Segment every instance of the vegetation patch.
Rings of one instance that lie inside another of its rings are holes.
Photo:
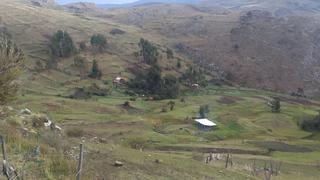
[[[290,152],[312,152],[313,150],[309,148],[302,146],[294,145],[290,145],[283,142],[269,141],[253,141],[249,143],[251,143],[259,147],[261,147],[269,150],[270,151]]]
[[[126,32],[120,29],[116,28],[115,28],[111,30],[110,33],[112,35],[122,35],[126,33]]]
[[[311,105],[319,106],[320,104],[318,103],[313,102],[305,98],[291,98],[283,96],[278,96],[277,98],[281,101],[293,104]]]
[[[315,119],[309,120],[304,120],[300,123],[300,127],[304,130],[309,131],[313,131],[317,132],[318,131],[319,133],[320,129],[320,113],[319,111],[319,115],[314,118]]]
[[[184,146],[166,145],[162,146],[156,146],[154,147],[158,150],[165,151],[180,151],[197,152],[208,153],[212,152],[217,153],[226,153],[239,154],[243,154],[260,155],[267,155],[267,152],[265,151],[250,150],[231,148],[225,148],[207,147]]]
[[[82,137],[85,133],[82,129],[78,128],[71,128],[73,129],[68,129],[66,133],[69,137]]]
[[[240,100],[243,100],[241,98],[229,96],[224,96],[222,97],[218,100],[217,101],[218,103],[223,104],[228,104],[226,105],[230,104],[233,104]]]

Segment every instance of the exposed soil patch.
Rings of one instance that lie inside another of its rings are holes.
[[[237,102],[235,101],[239,101],[243,100],[242,98],[230,96],[224,96],[222,97],[218,100],[217,101],[218,103],[223,104],[233,104]]]
[[[280,99],[278,100],[291,104],[296,104],[309,105],[320,106],[320,103],[313,102],[305,98],[293,97],[278,96],[276,97]],[[254,98],[266,101],[270,101],[270,98],[265,97],[261,96],[253,96],[253,98]]]
[[[165,151],[188,151],[193,152],[210,153],[210,152],[217,153],[224,153],[241,154],[260,155],[268,155],[268,153],[267,151],[249,150],[240,149],[226,148],[205,147],[194,147],[176,146],[159,146],[155,147],[156,150]]]
[[[112,29],[110,32],[110,34],[115,35],[122,35],[126,33],[126,32],[120,29],[116,28]]]
[[[252,143],[256,145],[256,146],[260,147],[273,151],[290,152],[312,152],[313,150],[309,148],[302,146],[294,145],[290,145],[282,142],[268,141],[253,141],[249,143]]]
[[[97,107],[93,110],[97,113],[100,114],[109,114],[113,112],[113,110],[109,108],[105,107]]]
[[[141,122],[121,122],[117,121],[119,122],[111,122],[91,123],[66,123],[62,125],[63,130],[64,129],[81,129],[84,133],[85,131],[85,137],[98,137],[109,138],[124,135],[122,134],[134,133],[134,131],[144,128],[144,124]]]
[[[80,123],[76,122],[70,123],[64,123],[63,126],[68,127],[79,127],[96,128],[94,127],[98,128],[109,127],[107,128],[114,127],[126,127],[137,126],[142,127],[143,123],[138,121],[129,122],[113,121],[111,122],[107,122],[89,123]]]
[[[268,101],[271,100],[267,98],[262,96],[251,96],[254,98],[259,99],[264,101]]]
[[[320,106],[320,104],[318,103],[316,103],[304,98],[291,98],[282,96],[278,96],[278,97],[280,100],[281,101],[282,101],[293,104],[311,105]]]
[[[67,108],[69,108],[60,103],[56,102],[47,102],[42,104],[47,108],[48,111],[56,111],[61,110]]]
[[[143,110],[130,106],[132,105],[126,104],[122,104],[117,106],[121,107],[119,108],[126,110],[128,113],[132,114],[136,114],[144,112],[143,111]]]

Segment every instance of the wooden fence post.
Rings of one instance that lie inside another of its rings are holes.
[[[10,175],[8,170],[10,169],[8,169],[7,158],[6,147],[5,140],[3,136],[0,136],[1,144],[2,144],[1,148],[2,146],[3,163],[3,174],[8,178],[6,179],[10,180]]]
[[[82,169],[83,157],[83,144],[80,144],[80,149],[79,160],[78,164],[77,173],[76,180],[81,180],[81,173]]]
[[[225,168],[228,168],[229,161],[230,155],[228,152],[225,165]]]

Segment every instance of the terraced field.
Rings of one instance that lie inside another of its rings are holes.
[[[300,120],[317,115],[318,102],[306,100],[302,103],[297,103],[301,100],[283,95],[249,89],[237,89],[229,87],[221,87],[211,86],[198,92],[187,91],[184,96],[185,102],[175,99],[176,105],[173,111],[162,112],[162,108],[167,105],[169,100],[159,101],[148,101],[142,97],[138,98],[134,101],[129,101],[130,97],[123,95],[121,89],[114,89],[109,97],[96,97],[86,100],[74,100],[51,95],[27,94],[19,98],[14,108],[18,109],[29,108],[33,111],[47,114],[63,129],[64,135],[55,138],[63,147],[60,152],[53,151],[63,157],[68,157],[71,161],[65,164],[71,168],[63,178],[70,178],[76,161],[71,154],[66,153],[73,149],[75,154],[78,151],[76,147],[82,139],[86,148],[84,173],[85,177],[105,177],[137,179],[178,179],[182,177],[189,179],[239,179],[264,178],[263,167],[271,163],[275,166],[281,164],[280,173],[273,179],[316,179],[319,174],[320,150],[320,140],[308,139],[313,134],[301,130],[297,124]],[[191,118],[197,116],[199,105],[208,104],[210,108],[210,118],[219,126],[212,131],[204,132],[199,130]],[[272,96],[278,96],[287,100],[282,102],[282,109],[280,114],[271,113],[266,101]],[[225,156],[227,153],[231,153],[234,166],[225,169]],[[43,143],[53,147],[57,146],[48,142],[48,132],[42,130],[40,134]],[[220,159],[206,164],[205,159],[211,153],[219,154]],[[117,168],[112,165],[117,159],[125,163],[124,167]],[[42,157],[45,161],[51,158],[52,154],[43,152]],[[252,176],[252,167],[254,162],[257,170],[256,176]],[[130,102],[130,108],[121,105],[126,101]],[[19,116],[15,120],[19,122]]]
[[[266,168],[276,168],[272,178],[281,180],[292,179],[318,179],[320,172],[320,134],[300,130],[299,121],[316,117],[320,108],[320,102],[266,91],[235,87],[210,85],[196,91],[184,87],[180,99],[155,101],[143,96],[132,97],[125,93],[127,87],[117,87],[112,84],[113,78],[120,74],[129,78],[133,77],[132,69],[143,69],[147,67],[134,54],[138,49],[138,42],[141,37],[151,40],[158,48],[161,56],[159,62],[165,74],[173,74],[179,76],[189,65],[193,65],[192,61],[182,54],[176,53],[174,59],[168,60],[165,56],[167,44],[171,39],[160,34],[149,34],[135,26],[121,24],[112,18],[99,17],[88,14],[73,14],[59,7],[36,7],[26,0],[0,0],[0,28],[5,27],[12,34],[14,39],[26,54],[26,70],[20,78],[21,86],[19,97],[8,107],[0,107],[0,134],[4,136],[7,143],[8,161],[27,179],[75,179],[80,143],[84,143],[84,154],[83,179],[177,179],[265,179]],[[38,60],[44,65],[49,58],[48,38],[59,29],[68,30],[77,44],[84,40],[89,44],[90,36],[95,33],[104,33],[108,40],[108,47],[105,53],[97,54],[83,50],[80,55],[87,58],[89,64],[96,58],[103,72],[102,80],[95,80],[79,77],[79,72],[72,67],[73,57],[60,59],[57,69],[44,69],[37,71],[34,67]],[[107,89],[109,93],[103,97],[96,96],[83,100],[66,98],[77,88],[90,86],[94,83]],[[197,116],[200,105],[208,105],[210,111],[209,118],[218,125],[213,131],[200,131],[193,119]],[[267,103],[274,95],[281,100],[281,113],[272,113]],[[61,129],[44,127],[38,122],[44,118],[50,120]],[[109,34],[115,27],[126,31],[121,35]],[[227,154],[232,157],[233,165],[225,169]],[[171,101],[175,101],[175,106],[171,112],[167,104]],[[205,162],[212,152],[215,157],[213,161]],[[181,60],[182,65],[181,69],[176,69],[176,63]],[[117,167],[113,164],[120,160],[124,166]],[[8,117],[2,116],[2,111],[7,111]],[[26,108],[32,110],[24,112]]]

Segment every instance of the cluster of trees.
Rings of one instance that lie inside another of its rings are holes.
[[[52,57],[48,61],[46,67],[48,69],[53,69],[57,67],[58,60],[57,58],[69,57],[77,53],[77,49],[74,43],[72,38],[67,31],[58,30],[50,39],[49,46],[51,51]],[[92,51],[102,53],[106,49],[107,45],[107,40],[105,36],[101,34],[95,34],[91,36],[90,44],[91,42]],[[74,57],[74,66],[78,68],[80,72],[80,76],[84,77],[86,73],[87,69],[87,64],[85,58],[78,55]],[[88,77],[93,78],[100,79],[102,75],[101,71],[96,60],[93,60],[92,67]],[[88,49],[87,48],[86,42],[82,41],[79,46],[79,49],[83,51]],[[36,63],[38,67],[43,66],[39,63]]]
[[[129,88],[139,94],[144,94],[152,96],[156,99],[171,99],[176,98],[179,96],[180,90],[180,85],[178,80],[175,76],[171,75],[166,75],[162,77],[160,65],[154,64],[147,71],[138,73],[134,79],[129,82]]]
[[[87,65],[87,61],[84,57],[80,56],[75,56],[74,61],[74,66],[79,69],[80,73],[80,76],[83,77],[87,76],[94,79],[101,79],[102,75],[102,71],[100,69],[97,61],[95,60],[93,60],[92,65],[90,72],[91,73],[87,73],[87,69],[88,69]]]
[[[158,99],[177,98],[180,93],[180,83],[185,82],[190,85],[190,84],[197,83],[203,86],[205,86],[207,83],[204,73],[201,69],[198,69],[193,67],[189,67],[180,79],[179,79],[172,75],[168,75],[162,76],[160,67],[158,64],[157,59],[159,54],[158,53],[157,47],[147,40],[141,38],[139,44],[140,50],[137,56],[142,55],[144,62],[150,66],[148,70],[144,72],[140,72],[136,74],[136,78],[129,83],[129,87],[137,93],[142,94],[152,95],[154,97]],[[167,59],[170,59],[174,58],[174,52],[168,47],[166,51]],[[181,68],[181,61],[177,61],[177,68]]]
[[[139,55],[143,57],[144,62],[150,66],[149,69],[138,74],[135,79],[128,85],[136,92],[151,95],[158,99],[175,98],[179,96],[180,90],[179,81],[187,81],[193,83],[198,83],[203,85],[205,81],[205,77],[201,71],[191,67],[183,75],[180,80],[172,75],[168,75],[162,76],[161,69],[157,62],[159,53],[158,52],[157,47],[147,40],[141,38],[138,44],[140,48]],[[53,55],[47,64],[47,68],[56,68],[58,62],[57,58],[62,57],[68,57],[77,53],[77,49],[75,46],[71,36],[65,31],[59,30],[50,38],[50,42],[49,46]],[[94,34],[90,40],[92,51],[101,53],[107,48],[107,40],[105,36],[101,34]],[[86,74],[86,59],[79,56],[74,57],[74,66],[80,69],[80,73],[82,77]],[[96,60],[94,60],[92,64],[91,70],[88,74],[89,78],[101,79],[102,73]],[[174,58],[173,50],[167,48],[166,54],[168,60]],[[86,42],[81,42],[79,48],[81,50],[87,50]],[[181,67],[181,63],[177,62],[177,67]]]
[[[96,52],[100,52],[100,53],[104,52],[107,46],[107,40],[105,36],[101,34],[96,34],[92,36],[90,41],[91,43],[91,45],[94,51]]]
[[[128,85],[130,89],[131,89],[136,93],[140,94],[144,94],[152,96],[156,99],[170,99],[177,98],[180,93],[180,85],[179,81],[176,77],[172,75],[168,75],[162,76],[161,68],[157,62],[158,52],[157,47],[147,40],[141,38],[139,44],[140,50],[140,54],[143,58],[145,63],[151,66],[146,71],[137,73],[135,79],[131,80]],[[173,52],[169,50],[168,52],[168,56],[173,57]]]
[[[320,131],[320,110],[319,113],[316,117],[311,120],[304,120],[300,123],[300,127],[304,130],[309,131]]]
[[[58,30],[50,39],[50,43],[49,46],[51,50],[52,55],[53,55],[57,57],[68,57],[72,55],[76,52],[76,49],[73,41],[71,37],[67,31]]]
[[[18,77],[20,70],[21,72],[22,64],[24,57],[23,52],[10,40],[6,38],[2,37],[0,37],[0,105],[3,105],[15,98],[18,88],[17,83],[16,85],[15,81]]]
[[[72,38],[67,31],[58,30],[50,39],[49,45],[51,52],[54,57],[68,57],[76,53],[77,53],[77,49],[74,43]],[[92,48],[93,51],[102,53],[105,50],[107,46],[107,39],[104,35],[100,34],[93,34],[90,41]],[[81,43],[80,41],[79,49],[82,50],[86,50],[87,48],[86,42],[82,41]]]
[[[188,84],[192,84],[196,83],[202,86],[206,86],[207,85],[207,81],[205,75],[205,73],[199,68],[189,67],[183,74],[180,79],[181,82],[186,82]]]
[[[144,62],[149,65],[152,65],[157,63],[157,58],[159,54],[156,47],[150,42],[149,41],[142,38],[141,37],[139,44],[138,44],[141,50],[140,49],[140,54],[143,58]]]

